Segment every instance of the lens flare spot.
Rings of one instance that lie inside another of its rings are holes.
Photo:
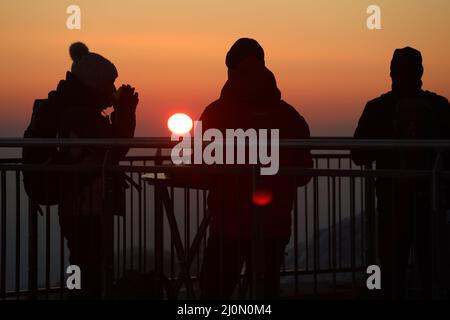
[[[253,203],[258,206],[266,206],[272,202],[273,197],[271,192],[266,190],[258,190],[254,192],[252,198]]]
[[[191,118],[187,115],[183,113],[176,113],[171,116],[168,120],[167,124],[170,131],[175,134],[183,135],[187,133],[191,130],[193,126],[193,122]]]

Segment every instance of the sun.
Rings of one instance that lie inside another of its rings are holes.
[[[171,116],[168,120],[167,124],[170,131],[175,134],[183,135],[187,133],[191,130],[193,126],[193,122],[191,118],[187,115],[183,113],[176,113]]]

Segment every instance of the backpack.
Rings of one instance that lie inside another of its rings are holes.
[[[41,205],[55,205],[59,203],[61,178],[61,173],[42,170],[23,170],[23,182],[25,191],[34,204]],[[59,115],[57,107],[53,104],[49,103],[49,99],[37,99],[34,103],[32,115],[30,123],[24,133],[24,138],[32,138],[51,139],[56,138],[58,133]],[[43,147],[25,146],[22,150],[22,163],[25,165],[36,165],[49,166],[62,163],[62,157],[57,147]]]
[[[32,201],[34,205],[59,205],[62,196],[61,191],[64,187],[64,176],[64,172],[39,170],[22,170],[24,190],[28,196]],[[24,138],[29,138],[52,139],[57,138],[59,130],[61,115],[56,103],[50,103],[50,99],[37,99],[34,103],[32,115],[30,123],[24,133]],[[39,147],[27,146],[22,148],[22,163],[25,165],[41,165],[45,167],[49,167],[53,165],[59,165],[67,163],[66,158],[61,150],[56,147]],[[128,182],[140,191],[140,187],[134,183],[131,178],[127,177],[125,173],[116,173],[113,178],[114,202],[113,206],[115,215],[122,216],[125,214],[125,192],[129,187]]]

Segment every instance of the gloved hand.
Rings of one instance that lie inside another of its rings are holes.
[[[115,95],[113,105],[115,111],[119,117],[123,114],[134,114],[139,101],[138,94],[132,86],[128,85],[123,85],[116,91]]]
[[[122,85],[116,92],[113,103],[114,111],[111,115],[111,121],[114,128],[116,138],[130,138],[134,136],[134,132],[136,124],[136,118],[135,113],[137,105],[139,101],[138,94],[132,86],[128,85]]]

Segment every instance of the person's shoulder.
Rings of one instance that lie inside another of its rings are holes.
[[[220,112],[219,106],[220,104],[220,100],[216,100],[206,106],[202,113],[202,118],[205,116],[209,116],[218,112]]]
[[[203,111],[201,115],[199,120],[203,123],[203,127],[204,129],[211,128],[217,128],[223,119],[224,118],[223,111],[224,108],[221,108],[220,105],[221,104],[220,100],[216,100],[208,105]]]
[[[287,118],[288,119],[298,120],[305,121],[304,117],[303,117],[297,109],[285,101],[280,99],[279,106],[281,109],[283,116]]]
[[[389,106],[392,106],[395,102],[395,98],[392,92],[391,91],[382,94],[379,96],[368,101],[365,106],[364,111],[364,113],[369,114],[379,114],[389,110]]]
[[[448,99],[443,96],[437,94],[437,93],[429,91],[424,91],[424,94],[426,98],[434,103],[434,104],[444,106],[449,106],[449,102]]]
[[[394,96],[392,92],[390,91],[385,93],[384,93],[377,97],[372,99],[367,102],[367,106],[371,107],[380,106],[387,105],[385,104],[391,102],[394,100]]]
[[[294,107],[288,103],[283,100],[280,100],[280,104],[279,106],[282,111],[282,118],[281,120],[285,127],[290,129],[295,128],[295,134],[293,134],[298,136],[299,132],[301,137],[305,136],[309,136],[310,132],[308,123],[298,110]]]

